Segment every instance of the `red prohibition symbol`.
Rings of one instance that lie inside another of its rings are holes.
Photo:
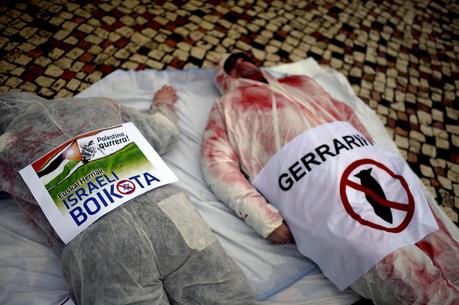
[[[122,180],[117,183],[116,187],[119,193],[126,195],[130,194],[134,192],[136,188],[134,183],[132,181],[128,180]]]
[[[348,214],[354,219],[361,224],[376,229],[394,233],[398,233],[404,230],[410,222],[414,214],[415,205],[414,198],[404,177],[396,174],[383,164],[371,159],[362,159],[356,161],[349,165],[343,173],[340,183],[340,194],[343,205]],[[385,171],[393,178],[399,180],[402,187],[405,190],[408,200],[407,204],[395,202],[379,197],[369,189],[348,179],[351,172],[361,165],[373,165]],[[380,204],[393,209],[404,211],[406,212],[405,218],[403,220],[397,227],[388,227],[363,219],[360,215],[355,212],[349,202],[346,192],[346,187],[350,187],[358,191],[364,192],[365,194],[370,196]]]

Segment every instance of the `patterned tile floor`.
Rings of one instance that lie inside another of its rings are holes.
[[[402,0],[382,1],[300,1],[242,0],[237,2],[212,0],[174,1],[120,0],[104,1],[100,0],[88,1],[43,0],[13,1],[0,1],[0,91],[30,91],[49,98],[72,96],[116,69],[157,69],[213,66],[221,54],[235,50],[251,50],[260,64],[267,66],[300,60],[310,55],[321,64],[338,70],[348,77],[356,93],[377,112],[406,159],[454,222],[458,225],[459,195],[459,104],[459,5],[453,1],[406,1]]]

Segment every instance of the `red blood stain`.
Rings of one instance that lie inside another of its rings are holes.
[[[435,257],[434,256],[434,250],[431,244],[423,240],[417,243],[416,244],[418,248],[419,248],[431,258]]]
[[[304,78],[299,76],[293,75],[291,76],[289,76],[279,79],[279,82],[285,85],[291,86],[294,87],[301,87],[305,85]]]
[[[234,103],[237,103],[238,108],[240,107],[242,111],[244,111],[250,108],[255,108],[263,110],[270,109],[272,108],[272,99],[276,98],[277,103],[277,107],[282,107],[282,104],[278,102],[282,99],[279,95],[274,96],[274,93],[269,89],[264,86],[257,87],[254,86],[250,87],[241,88],[235,95],[240,93],[240,95]]]

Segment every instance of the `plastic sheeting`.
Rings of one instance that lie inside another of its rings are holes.
[[[216,78],[218,84],[225,94],[212,108],[203,143],[203,171],[207,182],[220,199],[227,204],[249,225],[265,238],[279,218],[279,213],[259,193],[248,181],[254,178],[272,157],[285,145],[304,131],[322,124],[337,121],[347,121],[366,136],[367,131],[361,123],[356,105],[346,99],[339,101],[321,88],[313,78],[300,76],[289,76],[276,80],[267,73],[263,74],[266,83],[242,78],[232,78],[220,68]],[[452,222],[434,210],[434,214],[440,230],[429,234],[414,245],[409,245],[393,251],[380,261],[355,283],[352,287],[363,296],[372,298],[378,304],[409,304],[413,302],[424,304],[439,302],[443,304],[453,304],[459,301],[459,288],[456,283],[459,279],[459,246],[456,239],[457,229],[450,232],[445,228]],[[436,204],[427,193],[425,197],[432,209]],[[322,254],[316,252],[315,256],[327,255],[328,251],[324,250]],[[418,179],[414,179],[418,185],[422,186]],[[362,243],[362,247],[372,246]],[[303,250],[309,246],[303,244]]]
[[[210,109],[219,95],[214,84],[214,70],[191,69],[183,71],[116,71],[79,95],[79,97],[98,96],[114,97],[123,104],[135,105],[136,109],[147,110],[150,94],[166,83],[176,87],[179,99],[176,105],[180,134],[178,144],[163,158],[179,179],[179,185],[193,193],[191,200],[219,239],[225,249],[246,274],[259,299],[264,300],[273,296],[301,279],[301,289],[297,289],[295,299],[309,300],[310,291],[315,291],[311,300],[319,304],[323,300],[337,304],[351,304],[359,298],[349,291],[341,293],[321,274],[316,265],[299,254],[294,245],[277,246],[267,240],[259,238],[253,230],[244,224],[233,212],[216,199],[203,180],[200,167],[200,144]],[[284,298],[282,302],[288,302],[289,298]]]
[[[178,187],[167,185],[148,192],[115,209],[90,226],[64,247],[60,257],[65,277],[78,304],[99,304],[132,303],[167,304],[176,302],[180,304],[256,304],[254,295],[241,270],[227,254],[196,210]],[[18,170],[67,140],[85,132],[116,125],[126,121],[132,121],[157,151],[161,153],[167,150],[177,136],[174,112],[165,104],[158,103],[153,112],[146,114],[121,106],[106,98],[68,99],[47,101],[25,94],[0,94],[0,107],[14,112],[0,137],[0,180],[1,190],[9,193],[37,225],[48,234],[48,240],[58,254],[62,247],[24,183],[18,176]]]
[[[67,298],[68,292],[68,288],[65,282],[58,256],[51,251],[47,245],[47,240],[44,234],[38,234],[29,223],[24,213],[20,211],[13,200],[4,198],[0,202],[0,303],[5,305],[28,304],[61,304]]]
[[[271,305],[340,304],[345,305],[355,303],[359,298],[350,292],[340,293],[313,265],[298,254],[292,245],[275,246],[260,238],[225,206],[216,199],[203,182],[199,166],[199,146],[209,111],[218,95],[213,83],[213,70],[192,69],[184,71],[142,71],[136,72],[116,71],[81,93],[79,97],[100,96],[111,96],[124,103],[146,112],[150,104],[152,93],[164,84],[171,84],[178,89],[179,100],[176,106],[180,133],[179,141],[172,151],[165,155],[164,159],[181,180],[180,185],[191,192],[190,200],[213,230],[224,247],[246,274],[252,287],[256,290],[259,298],[270,298],[262,303]],[[1,256],[0,273],[0,287],[7,288],[0,291],[0,304],[58,304],[64,293],[59,263],[56,258],[44,245],[47,238],[39,238],[29,229],[30,236],[25,229],[25,218],[20,216],[17,207],[9,207],[8,210],[1,209],[0,224],[6,224],[6,218],[15,223],[0,234]],[[355,96],[345,77],[334,71],[324,71],[312,59],[275,68],[281,74],[285,72],[296,73],[308,73],[336,98],[350,104],[375,141],[381,145],[397,153],[396,146],[374,112]],[[446,221],[447,217],[437,205],[431,205],[432,209],[442,218],[449,232],[458,239],[457,228],[450,222]],[[17,302],[11,301],[17,287],[22,287],[20,291],[29,296]],[[45,257],[42,268],[35,268],[40,265],[33,257],[40,258]],[[49,279],[50,270],[55,270],[55,274]],[[429,201],[433,201],[430,194],[426,191]],[[31,251],[38,254],[25,255]],[[61,286],[57,286],[59,279]],[[9,247],[2,245],[14,245]]]
[[[240,270],[228,256],[213,234],[183,193],[173,186],[164,186],[137,197],[99,220],[82,232],[69,244],[64,249],[61,260],[64,272],[78,304],[155,304],[159,305],[178,304],[232,304],[249,305],[256,304],[248,284]]]

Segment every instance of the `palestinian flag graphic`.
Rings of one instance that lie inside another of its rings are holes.
[[[41,159],[34,163],[32,165],[38,176],[42,181],[44,185],[46,185],[55,178],[63,174],[67,175],[69,173],[76,167],[80,164],[83,159],[80,152],[79,146],[76,140],[74,140],[69,143],[65,143],[49,153]]]
[[[97,133],[99,131],[93,131],[74,138],[60,145],[56,148],[39,159],[32,163],[32,167],[35,171],[37,175],[46,187],[53,181],[52,185],[54,185],[88,161],[87,152],[83,154],[78,143],[78,139],[92,135]]]

